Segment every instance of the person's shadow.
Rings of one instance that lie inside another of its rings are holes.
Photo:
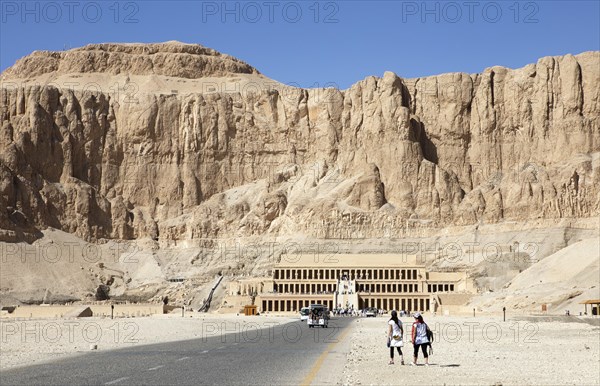
[[[460,367],[460,364],[447,364],[445,365],[439,365],[439,367]]]

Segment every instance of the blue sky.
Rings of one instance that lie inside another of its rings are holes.
[[[548,55],[560,55],[600,49],[600,1],[341,1],[114,1],[2,1],[0,21],[0,68],[4,70],[20,58],[35,50],[57,50],[102,42],[158,42],[172,40],[202,44],[244,60],[266,75],[281,82],[307,87],[333,85],[344,88],[369,75],[381,76],[387,69],[405,77],[414,77],[459,71],[474,73],[496,64],[516,68]]]

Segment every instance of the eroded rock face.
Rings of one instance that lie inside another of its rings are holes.
[[[477,75],[455,74],[404,80],[389,72],[381,78],[369,77],[346,90],[289,88],[282,85],[252,92],[137,93],[135,103],[126,103],[112,92],[38,85],[5,86],[12,79],[52,74],[77,73],[84,78],[92,73],[143,75],[150,71],[179,79],[258,73],[248,65],[204,47],[169,43],[152,45],[95,45],[59,53],[33,53],[2,74],[0,153],[0,224],[5,240],[46,227],[55,227],[88,239],[150,237],[156,240],[191,239],[248,235],[304,233],[316,237],[343,237],[405,227],[424,222],[438,226],[546,218],[596,216],[600,210],[600,56],[597,52],[546,58],[516,71],[494,66]],[[340,223],[354,224],[347,232],[336,228]]]
[[[184,44],[175,42],[160,44],[91,44],[84,47],[61,52],[37,51],[17,61],[14,66],[6,70],[6,75],[12,78],[27,78],[52,73],[104,73],[114,75],[124,73],[132,75],[161,75],[191,79],[209,76],[224,76],[234,74],[258,74],[257,70],[240,60],[199,45]]]

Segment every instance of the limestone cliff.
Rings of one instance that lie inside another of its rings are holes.
[[[133,75],[149,75],[154,74],[185,78],[200,78],[204,76],[222,76],[239,73],[250,74],[258,74],[258,71],[249,65],[231,56],[222,54],[212,49],[201,46],[170,42],[163,44],[93,44],[80,48],[59,52],[37,51],[28,56],[21,59],[13,66],[5,71],[5,75],[12,78],[28,78],[51,73],[104,73],[114,75],[122,73],[127,73]]]
[[[598,52],[545,58],[518,70],[494,67],[474,75],[459,73],[405,80],[391,73],[359,81],[347,90],[291,88],[267,79],[246,63],[204,47],[170,42],[162,44],[98,44],[63,52],[37,52],[21,60],[3,73],[0,100],[0,238],[11,241],[34,236],[39,229],[54,227],[90,240],[102,238],[173,240],[270,234],[277,235],[302,233],[315,237],[376,237],[385,231],[398,233],[425,224],[433,227],[518,220],[597,216],[600,209],[600,56]],[[136,92],[134,96],[121,91],[128,87]],[[112,89],[112,80],[123,85]]]

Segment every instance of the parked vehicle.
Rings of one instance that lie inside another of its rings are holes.
[[[378,310],[376,308],[370,307],[372,308],[367,308],[365,314],[366,317],[376,317],[378,313]]]
[[[300,320],[303,321],[308,320],[309,318],[310,312],[310,308],[308,307],[303,307],[300,311]]]

